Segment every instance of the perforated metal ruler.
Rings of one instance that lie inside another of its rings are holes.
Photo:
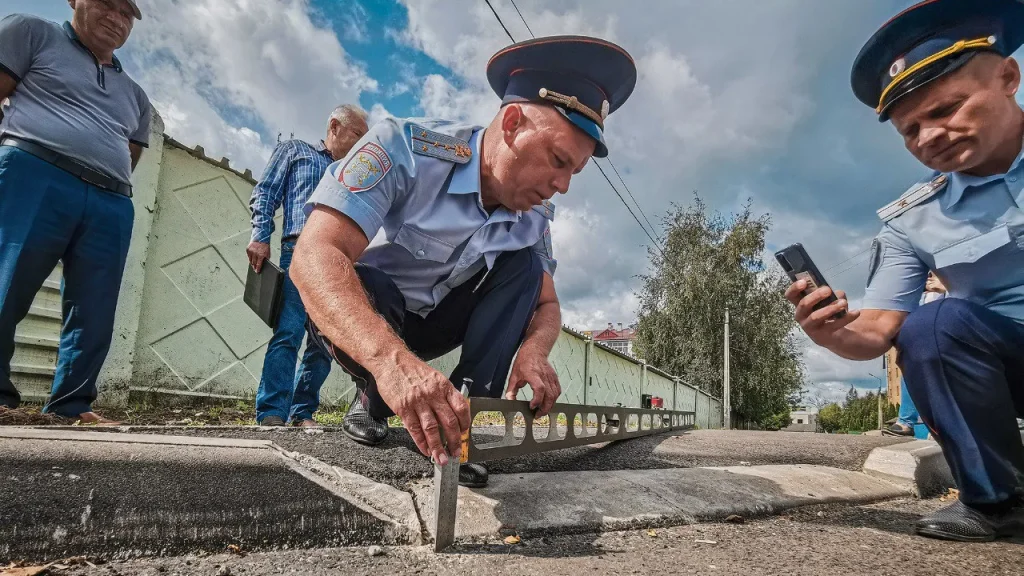
[[[481,462],[585,445],[618,441],[671,431],[692,429],[695,422],[695,413],[687,411],[561,404],[556,403],[551,409],[548,424],[538,427],[548,429],[542,440],[534,436],[535,419],[527,401],[484,398],[473,398],[469,409],[473,419],[479,412],[497,412],[502,414],[506,424],[503,437],[498,441],[491,436],[478,445],[468,431],[462,438],[462,450],[460,459],[450,459],[447,466],[434,466],[434,518],[435,552],[443,551],[454,543],[458,501],[458,478],[461,464],[467,462]],[[526,422],[525,434],[517,436],[513,424],[518,416]],[[463,395],[468,396],[468,388],[463,387]]]

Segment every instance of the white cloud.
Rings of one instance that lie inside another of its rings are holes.
[[[140,73],[138,79],[166,119],[167,131],[187,144],[200,143],[214,156],[228,155],[239,165],[259,172],[278,133],[314,141],[322,137],[326,120],[334,107],[343,102],[358,102],[361,92],[377,90],[377,83],[349,58],[334,32],[313,22],[307,0],[194,0],[171,3],[141,0],[141,7],[146,16],[135,29],[128,47]]]
[[[368,117],[367,121],[368,125],[372,126],[381,120],[392,115],[384,106],[379,103],[375,103],[368,112]]]
[[[368,29],[369,24],[367,10],[358,2],[351,0],[347,3],[348,11],[344,12],[341,17],[343,32],[343,38],[348,41],[359,43],[368,43],[370,40]]]
[[[453,85],[441,75],[431,74],[424,79],[419,103],[426,116],[465,121],[487,126],[497,110],[500,102],[493,93],[470,89],[460,89]]]

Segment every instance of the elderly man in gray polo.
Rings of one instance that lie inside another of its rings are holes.
[[[149,140],[151,105],[145,93],[125,72],[114,51],[122,47],[141,14],[134,0],[68,0],[74,16],[62,25],[19,13],[0,20],[0,100],[10,98],[0,129],[0,407],[16,408],[21,398],[10,377],[15,326],[26,316],[36,292],[59,261],[63,262],[64,281],[62,291],[63,324],[56,372],[50,397],[44,411],[86,422],[108,423],[90,408],[96,397],[96,379],[109,349],[115,310],[133,226],[131,174]]]

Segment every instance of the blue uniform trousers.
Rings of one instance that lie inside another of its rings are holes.
[[[439,357],[462,345],[460,361],[448,379],[460,389],[463,378],[471,378],[474,384],[469,394],[474,397],[499,397],[503,392],[512,361],[522,341],[539,299],[543,276],[543,269],[538,254],[527,248],[517,251],[500,254],[490,272],[483,272],[454,289],[424,318],[406,310],[404,297],[391,279],[379,269],[357,263],[355,269],[375,309],[384,317],[413,353],[425,361]],[[376,418],[385,418],[394,414],[378,394],[375,381],[369,372],[327,341],[310,321],[310,332],[353,377],[365,397],[367,410]]]
[[[897,338],[898,362],[921,417],[941,446],[965,504],[995,504],[1024,493],[1024,448],[1015,418],[1024,412],[1024,326],[1006,317],[963,299],[947,298],[921,307],[908,316]]]
[[[295,247],[295,241],[282,241],[280,266],[285,273],[280,316],[266,352],[256,401],[257,421],[272,415],[295,422],[312,418],[319,406],[319,392],[331,369],[331,359],[321,347],[313,344],[309,338],[300,364],[296,367],[298,354],[304,336],[307,316],[298,290],[287,274]]]
[[[0,147],[0,351],[0,404],[12,407],[19,405],[20,395],[12,384],[10,364],[14,351],[15,326],[27,315],[35,295],[59,261],[63,261],[62,308],[63,322],[55,377],[45,411],[72,417],[90,410],[97,393],[96,380],[110,346],[116,305],[133,227],[134,207],[129,198],[97,188],[26,152],[12,147]]]

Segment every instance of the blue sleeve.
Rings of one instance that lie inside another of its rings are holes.
[[[544,232],[542,238],[532,246],[532,249],[540,258],[543,270],[553,277],[557,266],[557,260],[554,258],[553,253],[550,229],[550,223],[546,223]]]
[[[862,306],[863,309],[871,309],[910,312],[918,307],[928,273],[928,266],[918,256],[906,234],[895,225],[887,223],[873,242],[869,268],[868,282]]]
[[[255,187],[250,200],[250,207],[252,211],[252,231],[251,240],[255,242],[269,243],[272,234],[274,230],[274,214],[282,204],[286,185],[291,164],[294,158],[294,146],[289,142],[283,142],[276,147],[265,169],[261,179]]]
[[[13,77],[19,83],[29,71],[35,56],[42,46],[45,39],[45,27],[50,24],[38,18],[20,14],[12,14],[0,20],[0,70]]]
[[[393,119],[387,119],[377,123],[352,149],[346,158],[331,164],[304,207],[305,212],[308,216],[316,206],[321,205],[335,210],[351,218],[362,230],[369,242],[383,226],[385,219],[395,204],[403,198],[412,181],[414,164],[411,152],[403,136],[401,126]]]

